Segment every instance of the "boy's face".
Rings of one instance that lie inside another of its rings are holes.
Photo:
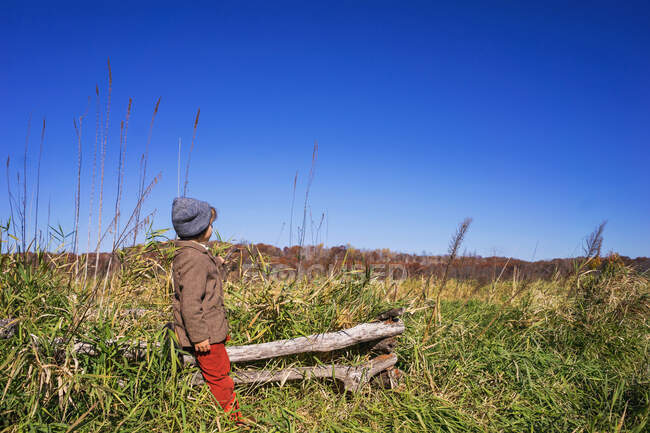
[[[209,241],[210,238],[213,230],[212,227],[212,225],[210,225],[207,230],[205,234],[205,240],[206,242]]]
[[[213,230],[212,225],[215,219],[215,214],[213,211],[211,216],[210,223],[202,238],[199,240],[202,242],[208,242],[211,236]]]

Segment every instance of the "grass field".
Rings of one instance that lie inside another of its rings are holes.
[[[416,432],[427,431],[462,432],[648,432],[650,391],[649,336],[650,299],[648,277],[614,260],[604,261],[561,281],[500,281],[487,285],[450,280],[441,295],[440,321],[435,313],[435,295],[442,282],[433,280],[430,298],[422,299],[422,279],[399,281],[380,280],[363,273],[338,274],[290,283],[267,280],[255,275],[225,283],[233,344],[256,343],[339,329],[372,319],[376,313],[394,306],[404,306],[406,331],[397,344],[398,366],[406,375],[397,389],[388,390],[375,386],[353,395],[340,392],[329,379],[237,388],[244,413],[256,417],[259,426],[252,430],[271,432]],[[71,279],[67,265],[28,266],[16,255],[2,255],[1,267],[0,317],[17,318],[17,335],[0,341],[0,429],[4,432],[197,432],[237,430],[213,405],[208,388],[190,386],[191,368],[183,368],[172,359],[161,327],[171,319],[168,265],[158,273],[133,250],[126,267],[106,281]],[[361,362],[365,354],[353,348],[325,356],[302,355],[268,362],[268,368],[344,360],[348,363]],[[112,339],[162,342],[163,349],[153,348],[143,362],[127,362]],[[99,356],[79,355],[55,350],[56,337],[93,342],[100,350]],[[136,308],[147,310],[138,318],[122,312]]]

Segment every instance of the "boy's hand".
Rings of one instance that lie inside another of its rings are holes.
[[[210,351],[210,346],[209,339],[204,340],[204,341],[197,343],[194,345],[195,351],[201,353],[205,353]]]

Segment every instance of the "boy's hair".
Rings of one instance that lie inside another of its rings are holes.
[[[179,239],[184,240],[192,240],[202,238],[205,234],[209,228],[212,223],[217,219],[217,212],[215,208],[214,207],[210,207],[211,213],[210,223],[209,224],[203,231],[196,235],[192,237],[180,237],[179,235]]]

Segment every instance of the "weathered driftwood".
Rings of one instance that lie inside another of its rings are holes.
[[[258,344],[226,347],[231,363],[246,362],[309,352],[329,352],[361,343],[377,341],[374,345],[370,346],[371,350],[385,353],[359,366],[329,365],[310,367],[294,367],[273,372],[266,370],[245,370],[233,372],[233,380],[238,384],[251,383],[284,382],[292,380],[328,377],[342,381],[346,390],[356,392],[374,376],[381,372],[394,366],[397,360],[396,354],[391,353],[396,343],[395,336],[404,333],[404,324],[396,317],[403,312],[396,308],[379,316],[388,320],[381,322],[365,323],[344,330]],[[145,358],[148,349],[160,347],[158,343],[148,343],[144,341],[110,340],[107,344],[118,344],[122,353],[127,359],[134,360]],[[74,353],[95,356],[100,353],[92,343],[78,341],[73,343],[70,350]],[[0,338],[10,338],[15,334],[17,319],[0,319]],[[183,363],[195,365],[196,361],[194,356],[183,355]],[[66,342],[60,337],[54,339],[53,344],[63,346]],[[204,383],[201,375],[194,375],[194,383]],[[32,336],[36,345],[40,344],[39,337]]]
[[[258,370],[246,370],[230,372],[235,384],[262,384],[272,382],[279,382],[283,385],[287,380],[306,380],[316,378],[332,378],[342,382],[346,391],[355,392],[361,390],[363,386],[369,382],[371,378],[381,372],[394,366],[398,357],[394,354],[385,354],[374,358],[360,366],[327,365],[311,367],[294,367],[276,371]],[[198,371],[193,378],[193,384],[197,385],[205,382]]]
[[[270,342],[258,344],[239,346],[227,346],[226,350],[232,363],[253,361],[309,352],[329,352],[361,343],[401,335],[404,331],[404,325],[402,321],[392,322],[385,322],[364,323],[351,328],[339,331]],[[184,356],[184,362],[191,364],[196,363],[193,356]]]

